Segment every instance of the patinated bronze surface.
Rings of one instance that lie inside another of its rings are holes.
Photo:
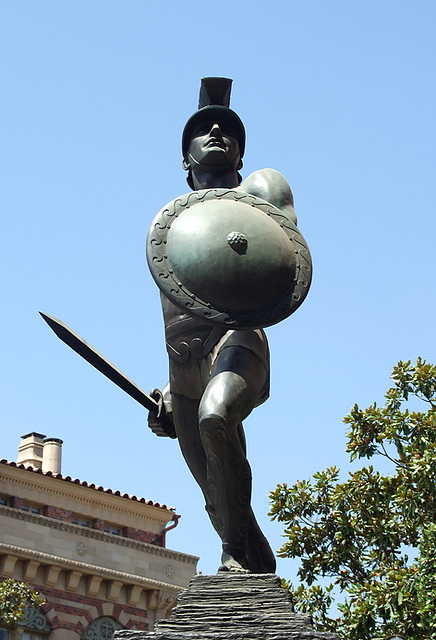
[[[175,199],[158,214],[149,233],[147,247],[148,261],[152,274],[163,293],[176,305],[190,314],[228,328],[262,328],[278,322],[294,312],[306,295],[310,278],[310,259],[307,246],[297,227],[280,209],[257,197],[238,189],[203,189]]]
[[[147,258],[153,276],[161,291],[170,377],[169,383],[162,393],[154,392],[153,396],[159,403],[159,412],[150,412],[149,422],[153,426],[161,421],[172,421],[184,457],[204,496],[209,517],[222,542],[221,571],[273,573],[276,567],[274,555],[251,510],[251,471],[247,460],[242,422],[254,408],[266,400],[269,393],[269,355],[267,339],[263,328],[282,320],[295,311],[307,295],[311,279],[311,261],[308,248],[297,227],[291,190],[285,178],[277,171],[266,169],[253,173],[241,184],[240,172],[245,145],[245,131],[239,116],[229,108],[231,80],[220,78],[202,79],[199,108],[187,122],[182,138],[183,166],[188,172],[187,181],[193,192],[176,198],[159,212],[152,225],[147,239]]]

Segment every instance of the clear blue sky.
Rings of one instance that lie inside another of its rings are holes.
[[[347,471],[343,417],[355,402],[364,407],[383,398],[392,366],[400,359],[436,359],[435,340],[435,130],[436,4],[432,1],[238,1],[218,3],[135,0],[3,0],[0,5],[1,125],[1,377],[1,457],[15,461],[20,435],[34,430],[64,440],[63,474],[173,505],[182,516],[178,527],[168,535],[168,546],[200,556],[199,570],[214,573],[219,563],[219,541],[206,516],[200,492],[184,465],[176,441],[156,438],[146,427],[146,412],[61,343],[38,316],[39,309],[63,320],[146,390],[166,384],[167,370],[159,297],[144,260],[145,235],[154,216],[165,203],[188,190],[181,164],[180,137],[185,121],[196,108],[201,76],[220,75],[234,78],[232,105],[245,123],[248,138],[243,176],[263,167],[275,167],[287,177],[293,190],[299,225],[310,246],[314,264],[314,281],[306,302],[290,319],[268,330],[272,357],[272,397],[245,422],[254,480],[252,504],[275,550],[281,543],[281,526],[268,520],[268,493],[280,482],[292,483],[334,463]],[[277,572],[292,579],[293,564],[280,560]]]

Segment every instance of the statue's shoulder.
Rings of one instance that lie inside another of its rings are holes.
[[[274,205],[289,217],[292,222],[297,223],[297,219],[293,205],[293,195],[288,182],[284,176],[278,171],[270,168],[266,168],[252,173],[243,181],[238,189],[256,196]]]

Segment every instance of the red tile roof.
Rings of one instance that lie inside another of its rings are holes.
[[[88,483],[75,478],[74,479],[69,476],[64,476],[61,474],[55,474],[50,471],[43,472],[41,468],[38,469],[31,466],[27,466],[6,460],[7,459],[0,459],[0,463],[49,477],[76,484],[92,489],[124,498],[141,503],[160,508],[169,511],[174,512],[176,508],[150,500],[125,493],[121,493],[120,491],[114,491],[109,488],[103,488],[102,486],[98,486],[93,483]]]

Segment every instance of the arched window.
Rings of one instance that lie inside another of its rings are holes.
[[[95,620],[88,625],[81,636],[81,640],[108,640],[112,639],[113,635],[116,630],[122,629],[122,626],[112,618],[107,616],[103,616]]]
[[[47,635],[51,632],[51,627],[49,621],[40,607],[26,607],[24,617],[18,622],[18,626],[25,629],[22,635],[22,640],[46,640]]]
[[[20,636],[21,640],[47,640],[51,630],[51,627],[49,621],[40,607],[25,607],[24,616],[18,622],[18,627],[24,630]],[[13,630],[9,631],[8,629],[0,628],[0,640],[9,640],[16,637],[16,635]]]

